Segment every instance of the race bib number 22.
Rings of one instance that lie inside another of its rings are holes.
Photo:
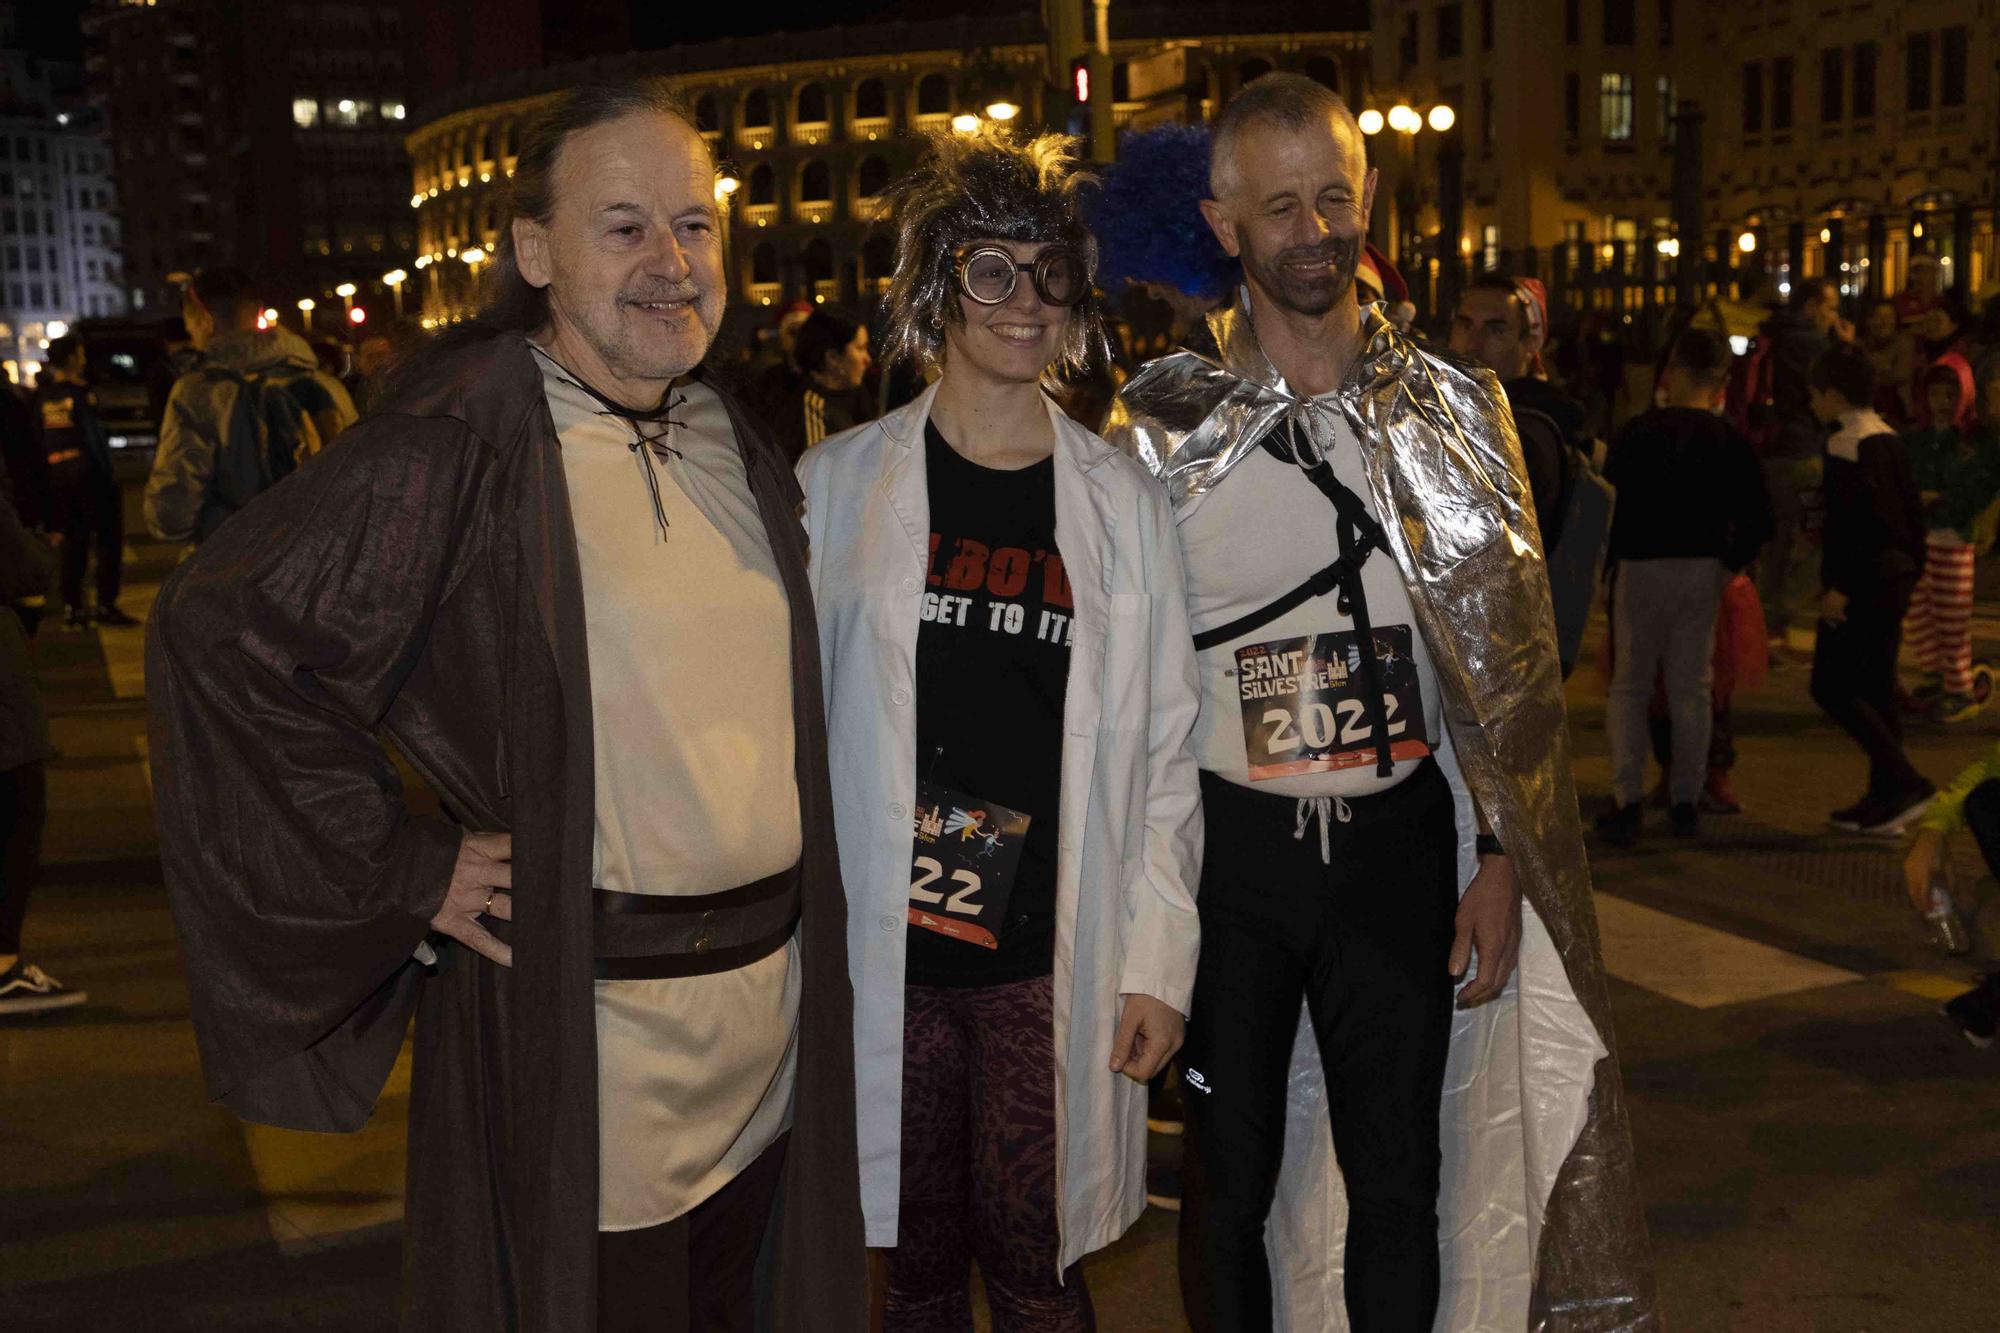
[[[1289,638],[1246,646],[1236,651],[1236,673],[1250,779],[1261,780],[1340,770],[1376,762],[1376,737],[1366,704],[1358,633],[1346,631]],[[1372,636],[1393,760],[1421,759],[1431,753],[1410,625],[1375,626]]]
[[[1029,815],[928,782],[918,782],[914,846],[908,917],[912,925],[989,949],[997,949],[1005,912],[1030,821]]]

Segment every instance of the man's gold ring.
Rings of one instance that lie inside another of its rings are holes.
[[[495,890],[490,889],[479,914],[485,914],[489,912],[495,895]]]

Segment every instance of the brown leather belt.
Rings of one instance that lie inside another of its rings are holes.
[[[600,980],[641,980],[704,975],[739,969],[770,955],[790,941],[800,914],[799,871],[797,866],[739,888],[698,896],[638,894],[594,889],[595,977]]]

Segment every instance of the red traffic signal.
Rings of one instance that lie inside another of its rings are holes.
[[[359,306],[355,306],[348,311],[348,319],[354,324],[358,326],[366,322],[367,316],[365,309]]]
[[[1087,60],[1080,58],[1072,62],[1071,81],[1071,89],[1074,100],[1078,103],[1088,103],[1090,96],[1090,75]]]

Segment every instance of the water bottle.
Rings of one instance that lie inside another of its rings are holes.
[[[1925,918],[1930,928],[1932,941],[1941,952],[1948,956],[1962,956],[1970,951],[1969,932],[1952,896],[1946,877],[1940,871],[1930,878],[1928,902]]]

